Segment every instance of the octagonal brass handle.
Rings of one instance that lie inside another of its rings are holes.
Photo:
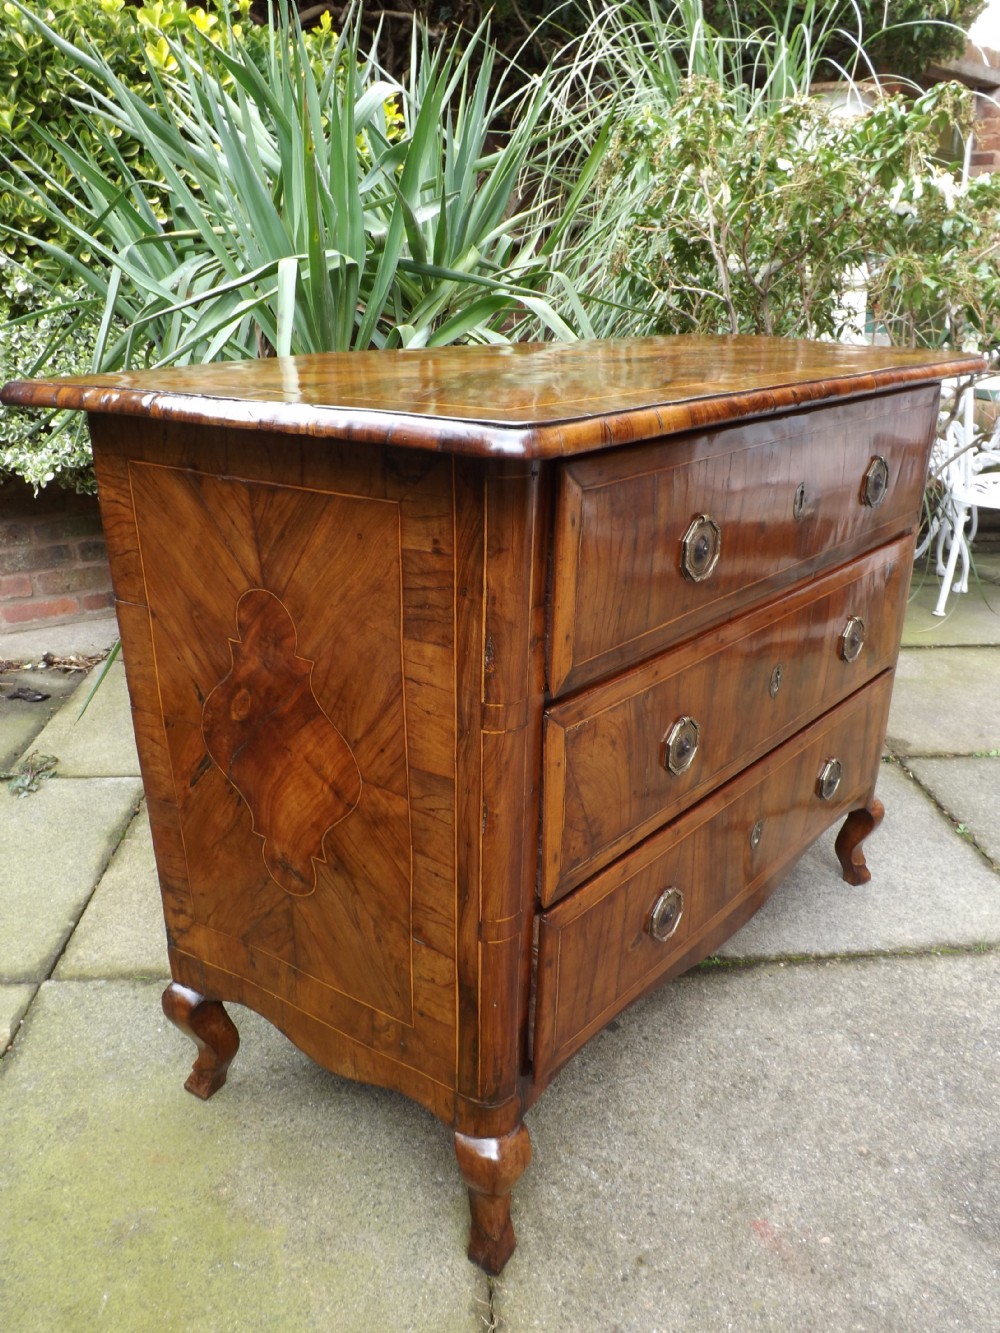
[[[875,508],[882,504],[888,492],[889,484],[889,470],[888,465],[884,457],[877,455],[872,457],[864,476],[862,488],[862,501],[868,507]]]
[[[855,662],[863,649],[865,638],[865,624],[859,617],[851,617],[845,624],[840,636],[838,652],[842,660],[848,663]]]
[[[693,519],[682,540],[682,551],[681,566],[684,577],[696,582],[705,580],[712,574],[719,560],[721,549],[721,528],[709,515],[701,514]]]
[[[698,749],[700,738],[700,728],[696,720],[689,716],[683,716],[675,721],[663,741],[661,758],[663,765],[671,774],[678,775],[683,773],[691,766]]]
[[[647,930],[651,937],[658,942],[665,942],[676,932],[683,914],[683,895],[678,888],[671,886],[660,894],[652,908],[647,923]]]
[[[816,789],[818,796],[823,800],[832,800],[840,785],[842,776],[842,767],[840,761],[835,758],[829,758],[824,762],[818,775]]]

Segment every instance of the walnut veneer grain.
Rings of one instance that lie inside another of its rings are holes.
[[[399,1089],[449,1124],[471,1201],[470,1257],[497,1273],[514,1247],[509,1192],[531,1157],[523,1114],[562,1063],[637,994],[699,961],[745,921],[819,832],[846,815],[836,852],[851,884],[867,879],[862,843],[881,817],[874,793],[940,378],[982,368],[976,357],[755,339],[678,340],[340,355],[8,384],[4,403],[87,409],[174,976],[163,1009],[198,1048],[188,1088],[206,1098],[222,1087],[239,1039],[222,1001],[252,1006],[331,1072]]]

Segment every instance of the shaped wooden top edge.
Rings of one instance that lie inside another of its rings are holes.
[[[10,406],[83,410],[93,414],[116,414],[487,457],[544,458],[567,456],[813,404],[986,372],[989,364],[980,356],[746,336],[711,338],[683,335],[641,339],[342,353],[89,376],[13,381],[0,390],[0,401]]]

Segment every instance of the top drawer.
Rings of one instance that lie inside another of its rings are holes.
[[[918,516],[940,394],[936,385],[673,438],[632,449],[592,455],[566,464],[558,473],[549,644],[549,689],[554,696],[637,662],[821,568],[830,567],[912,528]]]

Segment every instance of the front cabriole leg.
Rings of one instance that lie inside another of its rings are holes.
[[[851,811],[837,837],[835,844],[835,851],[841,866],[844,880],[851,885],[861,885],[870,881],[871,875],[866,863],[861,844],[880,824],[884,815],[884,805],[874,796],[867,807]]]
[[[501,1137],[479,1138],[455,1133],[455,1148],[460,1170],[469,1190],[471,1221],[468,1257],[490,1275],[498,1276],[516,1246],[516,1240],[510,1216],[510,1191],[530,1162],[531,1154],[530,1138],[526,1127],[520,1123],[513,1131]]]
[[[220,1089],[226,1081],[228,1068],[239,1047],[238,1031],[220,1002],[207,1000],[196,992],[173,982],[164,991],[161,1002],[164,1014],[177,1028],[194,1042],[199,1051],[185,1085],[187,1091],[206,1100]]]

